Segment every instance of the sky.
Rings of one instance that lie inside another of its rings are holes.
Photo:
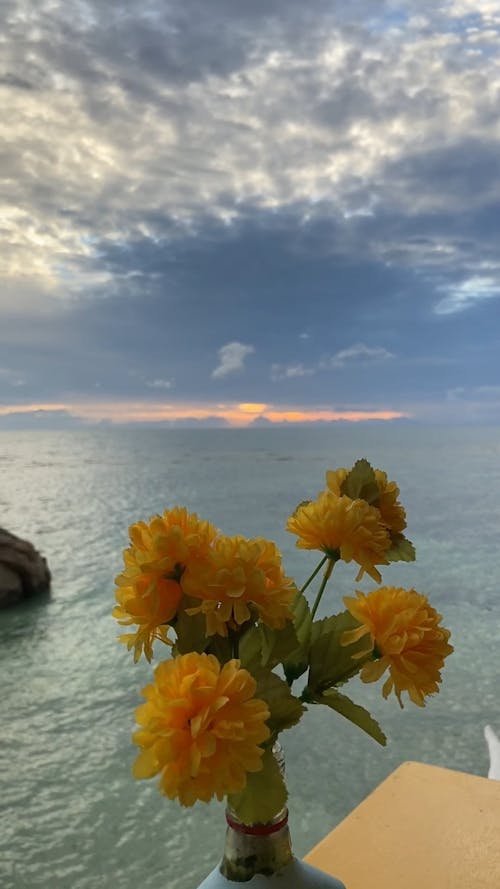
[[[208,425],[319,421],[500,423],[500,6],[497,0],[181,0],[1,0],[0,17],[0,428],[97,422]]]

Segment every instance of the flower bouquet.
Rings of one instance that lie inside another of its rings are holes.
[[[265,838],[286,827],[287,788],[275,747],[280,733],[296,725],[310,706],[322,705],[350,720],[384,746],[386,738],[376,719],[339,689],[356,675],[369,684],[386,675],[382,690],[385,698],[393,691],[402,708],[405,693],[417,706],[424,706],[426,697],[438,691],[444,659],[453,650],[440,616],[424,596],[414,590],[378,585],[373,591],[344,598],[344,609],[320,620],[315,615],[337,561],[358,563],[357,582],[366,574],[381,585],[380,568],[396,560],[414,561],[414,547],[405,536],[406,520],[397,485],[362,458],[351,468],[326,472],[326,488],[314,500],[302,502],[288,520],[286,529],[297,536],[296,547],[321,552],[320,562],[300,589],[283,571],[281,554],[273,541],[222,535],[211,523],[179,506],[130,527],[130,545],[124,552],[124,569],[116,580],[116,606],[113,613],[122,626],[134,628],[120,637],[138,660],[143,655],[151,662],[155,642],[170,649],[168,657],[157,665],[152,682],[141,691],[146,701],[137,709],[134,741],[140,750],[132,770],[135,778],[148,779],[158,775],[161,793],[185,806],[216,797],[227,801],[229,827],[246,836]],[[261,871],[271,877],[290,862],[277,855],[259,868],[260,856],[243,866],[244,855],[231,854],[227,845],[221,871],[227,881],[248,880]],[[308,597],[315,580],[318,585],[315,597]]]

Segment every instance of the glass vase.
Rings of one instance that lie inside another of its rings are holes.
[[[347,889],[342,882],[298,859],[293,855],[288,824],[288,814],[285,808],[271,823],[260,825],[245,825],[238,821],[230,810],[226,814],[228,824],[223,858],[219,865],[213,870],[197,889],[234,889],[237,883],[248,883],[251,889],[309,889]]]
[[[251,889],[311,889],[347,889],[342,882],[295,857],[292,850],[288,821],[288,810],[285,808],[268,823],[247,825],[241,822],[229,807],[226,811],[227,829],[223,857],[219,864],[200,885],[197,889],[234,889],[237,883],[249,883]],[[275,744],[273,751],[284,775],[284,759],[280,744]]]

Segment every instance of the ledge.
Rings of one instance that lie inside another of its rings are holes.
[[[306,861],[343,881],[348,889],[470,889],[500,889],[500,782],[438,767],[412,762],[403,763],[305,857]]]

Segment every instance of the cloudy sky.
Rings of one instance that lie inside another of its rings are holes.
[[[0,422],[28,422],[31,415],[63,419],[247,423],[264,416],[269,420],[408,417],[423,421],[500,422],[500,4],[495,0],[145,0],[1,0],[0,17]]]

